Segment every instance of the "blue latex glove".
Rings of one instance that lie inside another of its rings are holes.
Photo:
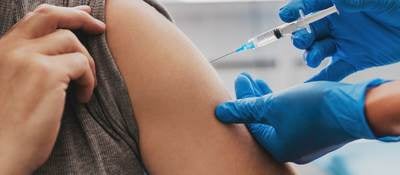
[[[295,20],[299,17],[299,9],[303,9],[306,14],[312,12],[327,8],[335,4],[341,15],[334,14],[311,25],[312,35],[304,30],[295,32],[292,38],[294,46],[300,49],[306,49],[304,57],[308,66],[312,67],[316,67],[320,65],[321,61],[328,57],[332,56],[332,63],[309,81],[325,80],[338,81],[350,74],[367,68],[395,63],[400,60],[400,0],[292,0],[280,10],[279,15],[283,21],[288,22]]]
[[[254,80],[247,74],[241,74],[236,81],[236,94],[239,100],[220,104],[216,110],[217,119],[225,123],[246,123],[249,130],[255,139],[269,152],[278,160],[284,162],[307,163],[340,147],[349,142],[359,139],[376,139],[367,122],[364,113],[364,97],[367,89],[382,84],[383,80],[378,79],[356,85],[331,82],[315,82],[303,84],[277,93],[272,93],[268,86],[262,80]],[[388,137],[380,139],[384,141],[395,141],[398,139]]]

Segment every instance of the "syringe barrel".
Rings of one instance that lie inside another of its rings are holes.
[[[277,35],[277,33],[275,33],[275,30],[270,30],[266,32],[260,34],[255,37],[252,38],[247,42],[252,43],[256,46],[256,48],[262,47],[271,43],[278,40],[281,36]]]
[[[337,6],[332,6],[332,7],[304,16],[304,18],[298,19],[298,20],[291,23],[284,24],[278,27],[277,27],[283,35],[289,35],[294,32],[300,29],[307,28],[308,28],[309,24],[310,24],[319,20],[334,13],[337,13],[338,11],[336,7]]]
[[[304,16],[304,18],[301,18],[291,23],[286,23],[279,26],[275,28],[260,34],[255,37],[251,38],[246,44],[239,49],[241,51],[251,48],[247,46],[252,46],[251,49],[253,49],[265,46],[271,43],[280,39],[281,37],[289,35],[298,30],[303,28],[307,28],[309,24],[319,20],[331,14],[338,12],[336,7],[332,5],[332,7]]]

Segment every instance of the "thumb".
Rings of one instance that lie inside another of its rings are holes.
[[[339,9],[350,12],[369,11],[394,11],[400,9],[400,1],[398,0],[334,0],[332,1]]]
[[[342,60],[337,60],[339,61],[334,62],[322,70],[316,75],[310,79],[305,82],[322,81],[339,81],[351,74],[357,71],[355,67],[352,65]]]
[[[261,123],[268,124],[267,116],[271,116],[268,114],[271,113],[271,105],[272,95],[268,94],[270,95],[262,96],[264,97],[251,98],[236,100],[237,101],[226,102],[218,105],[216,109],[216,115],[219,120],[225,123]]]

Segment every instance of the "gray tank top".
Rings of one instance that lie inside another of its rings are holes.
[[[145,174],[146,171],[140,156],[138,141],[138,130],[134,116],[132,107],[124,81],[110,52],[104,35],[91,36],[79,33],[78,36],[95,60],[96,66],[98,85],[95,90],[93,98],[89,103],[84,105],[77,103],[74,94],[73,88],[68,89],[66,104],[59,135],[52,153],[48,161],[33,174],[55,174],[59,175],[70,174],[83,174],[87,175],[92,174],[100,175],[115,174]],[[0,36],[4,34],[8,30],[27,13],[31,11],[41,4],[46,3],[60,6],[71,7],[81,5],[88,5],[92,7],[92,15],[98,19],[104,21],[105,0],[0,0]],[[153,0],[144,0],[167,18],[172,20],[163,7]]]

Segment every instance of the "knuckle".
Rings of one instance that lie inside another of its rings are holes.
[[[66,49],[73,51],[79,50],[81,44],[78,38],[72,31],[64,29],[60,29],[57,31],[59,36],[64,42],[68,43],[67,46],[68,48]]]
[[[304,10],[304,13],[309,14],[307,13],[311,13],[313,9],[312,10],[313,4],[311,4],[315,2],[303,1],[303,9],[300,10]]]
[[[31,53],[31,48],[30,48],[27,46],[21,46],[17,44],[15,45],[11,45],[13,46],[9,47],[10,50],[6,52],[2,53],[5,55],[5,58],[8,58],[16,61],[16,63],[19,63],[20,59],[21,61],[27,59],[27,53]]]
[[[38,56],[37,58],[34,58],[29,61],[27,61],[25,66],[30,70],[32,74],[38,75],[42,77],[46,77],[50,75],[53,71],[53,69],[49,62],[48,62],[44,59],[43,58]]]
[[[74,57],[76,58],[75,61],[75,65],[81,69],[91,69],[90,66],[90,62],[86,55],[85,55],[81,53],[74,53]]]
[[[53,5],[47,4],[42,4],[38,6],[34,11],[35,13],[42,14],[46,14],[50,12],[51,12],[51,11],[54,7]]]
[[[22,20],[27,20],[31,18],[32,18],[32,15],[33,17],[35,13],[33,12],[28,12],[24,17]]]
[[[83,17],[91,16],[89,14],[81,10],[75,10],[75,12],[76,12],[78,16]]]
[[[76,36],[73,32],[69,30],[61,29],[60,32],[62,36],[63,36],[66,41],[72,44],[76,45],[77,42],[79,42],[78,38]]]
[[[90,65],[89,57],[88,59],[84,54],[80,53],[77,53],[77,55],[80,59],[82,63],[83,66],[87,67],[91,66]]]
[[[90,64],[88,59],[83,53],[77,52],[75,53],[73,53],[73,55],[76,59],[75,58],[75,63],[79,66],[84,67],[88,66]]]

